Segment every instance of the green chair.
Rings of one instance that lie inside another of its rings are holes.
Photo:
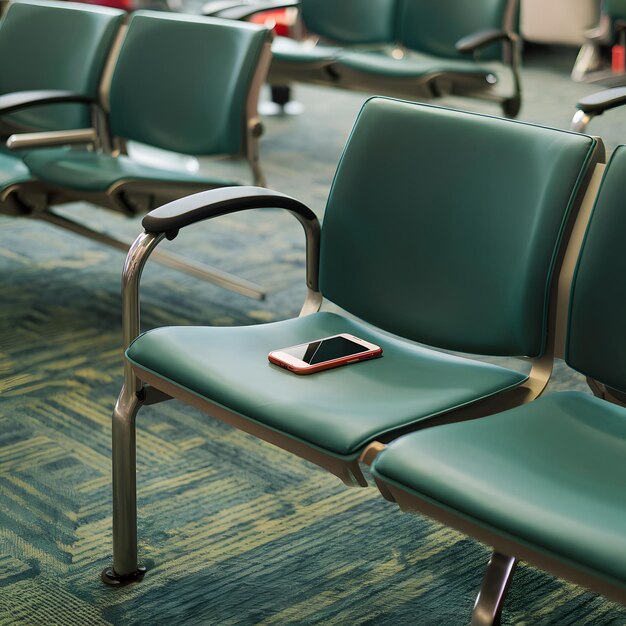
[[[300,17],[302,26],[309,35],[306,40],[300,41],[285,37],[276,37],[272,46],[273,56],[270,77],[272,84],[283,84],[295,79],[299,82],[308,82],[326,85],[334,81],[334,65],[343,49],[353,47],[369,49],[385,48],[393,45],[396,7],[396,0],[345,0],[339,3],[333,0],[300,0]]]
[[[285,8],[299,8],[299,18],[293,31],[304,36],[300,39],[281,36],[275,37],[272,46],[272,61],[269,79],[273,89],[289,90],[293,81],[325,85],[332,85],[336,78],[333,66],[344,48],[368,49],[386,49],[394,44],[394,31],[397,0],[343,0],[339,2],[332,0],[262,0],[224,7],[219,0],[215,2],[208,2],[203,9],[204,14],[214,14],[228,19],[245,20],[255,15],[269,10]]]
[[[301,202],[279,193],[255,187],[214,190],[190,196],[156,209],[143,219],[145,230],[130,250],[123,279],[124,346],[128,346],[123,387],[113,415],[113,568],[103,572],[104,581],[117,585],[143,576],[137,562],[135,474],[135,416],[142,405],[176,398],[324,467],[350,485],[367,485],[358,461],[369,461],[382,444],[405,430],[484,415],[534,399],[544,389],[552,369],[557,276],[565,241],[597,162],[604,157],[602,145],[594,138],[491,117],[375,97],[363,106],[340,162],[331,190],[321,231],[315,215]],[[144,263],[160,241],[199,221],[238,211],[267,207],[282,208],[294,214],[304,227],[307,243],[307,297],[300,317],[282,322],[235,328],[195,327],[157,328],[139,336],[139,282]],[[383,347],[384,357],[302,378],[268,363],[269,351],[346,331]],[[531,358],[530,374],[450,354],[440,350]],[[330,302],[342,312],[325,311]]]
[[[382,51],[343,51],[334,67],[339,84],[344,83],[354,88],[402,97],[419,98],[434,98],[446,95],[457,95],[499,101],[506,116],[515,117],[521,108],[521,85],[518,67],[518,0],[484,0],[469,3],[462,0],[442,0],[434,3],[429,0],[398,0],[394,49]],[[507,95],[496,89],[500,74],[505,66],[509,67],[512,83],[512,93]],[[499,62],[496,66],[488,62]]]
[[[251,167],[255,182],[262,185],[264,180],[259,162],[258,141],[262,128],[256,110],[257,98],[270,62],[270,31],[260,26],[217,19],[142,11],[132,14],[110,81],[110,90],[106,103],[106,129],[99,134],[100,146],[90,149],[59,147],[35,149],[36,138],[14,135],[8,140],[10,146],[31,148],[23,160],[37,180],[19,187],[19,199],[29,207],[33,215],[127,251],[128,245],[102,233],[95,233],[65,216],[55,213],[50,207],[73,201],[86,201],[131,215],[193,192],[240,183],[236,178],[228,179],[180,168],[148,164],[125,153],[128,141],[186,155],[244,159]],[[245,281],[211,269],[209,277],[196,265],[191,265],[177,257],[161,255],[160,261],[253,297],[263,297],[257,287]]]
[[[623,209],[624,183],[626,176],[626,146],[618,147],[608,166],[580,253],[571,290],[565,358],[570,367],[585,375],[596,398],[581,392],[556,392],[522,407],[469,423],[449,425],[407,435],[390,444],[375,460],[372,470],[383,492],[403,509],[420,511],[495,547],[474,612],[474,626],[497,623],[517,559],[523,560],[626,604],[626,488],[626,338],[625,334],[626,294],[622,286],[626,268],[623,237],[626,227],[626,215]]]
[[[343,0],[339,2],[332,0],[255,0],[245,3],[226,0],[210,0],[203,8],[203,13],[236,20],[246,20],[257,14],[276,9],[299,9],[298,18],[292,30],[293,37],[276,36],[272,44],[272,61],[269,79],[272,89],[272,97],[282,108],[289,101],[291,85],[293,81],[325,85],[332,85],[336,77],[333,67],[343,48],[370,49],[383,49],[393,45],[396,0]]]
[[[307,36],[302,42],[277,36],[272,47],[273,57],[269,79],[272,84],[284,85],[293,81],[306,82],[412,99],[430,99],[448,95],[457,95],[499,102],[506,116],[515,117],[521,108],[521,85],[519,73],[518,0],[480,0],[469,3],[463,0],[344,0],[300,0],[301,25]],[[220,16],[243,19],[266,8],[279,6],[278,2],[260,2],[223,10]],[[503,74],[507,74],[512,86],[498,87]]]
[[[8,6],[0,25],[0,136],[4,140],[15,131],[48,131],[45,138],[67,141],[94,137],[92,132],[63,132],[67,129],[80,129],[92,123],[92,112],[86,104],[58,104],[42,107],[41,102],[48,99],[58,102],[70,94],[78,94],[88,100],[96,99],[106,61],[125,14],[118,10],[75,3],[31,0],[16,0]],[[31,175],[19,154],[10,152],[1,142],[0,147],[0,213],[20,214],[28,210],[20,201],[15,192],[18,186],[31,180]]]

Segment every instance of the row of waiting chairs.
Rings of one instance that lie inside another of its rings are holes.
[[[102,574],[106,583],[123,584],[143,577],[137,556],[134,419],[142,405],[177,398],[322,466],[350,485],[367,486],[360,462],[369,464],[382,494],[408,510],[419,510],[494,546],[495,551],[473,618],[475,624],[496,624],[515,563],[521,558],[626,602],[626,543],[622,537],[626,506],[619,476],[624,464],[626,378],[621,321],[626,302],[614,288],[626,268],[621,248],[620,182],[626,167],[626,151],[618,149],[604,175],[604,148],[598,139],[489,117],[377,98],[364,106],[340,163],[321,227],[312,211],[295,199],[257,187],[224,188],[181,198],[185,193],[217,184],[185,174],[167,177],[122,155],[126,139],[193,154],[203,153],[210,138],[226,153],[227,142],[206,125],[206,108],[194,134],[182,130],[164,111],[177,111],[181,83],[196,57],[204,62],[217,45],[223,83],[198,80],[191,104],[204,101],[207,91],[241,91],[248,105],[259,75],[250,70],[269,48],[267,31],[250,26],[220,24],[213,38],[206,36],[212,20],[139,12],[127,22],[122,12],[32,1],[12,3],[0,31],[0,48],[43,8],[89,18],[74,29],[88,31],[91,59],[79,58],[83,85],[8,86],[1,108],[12,147],[29,149],[23,160],[5,150],[0,156],[24,177],[4,187],[3,203],[19,213],[44,214],[55,201],[88,199],[132,213],[138,209],[133,195],[152,194],[147,206],[179,198],[149,213],[127,260],[123,285],[124,341],[127,352],[124,382],[113,417],[114,565]],[[287,209],[301,221],[307,237],[307,298],[299,319],[245,328],[162,328],[140,335],[139,282],[144,265],[160,241],[199,221],[242,210],[266,207]],[[354,334],[384,347],[383,359],[299,379],[267,362],[269,350],[343,332]],[[587,375],[598,400],[582,394],[554,394],[535,402],[548,384],[555,355],[564,355],[569,365]],[[440,350],[531,359],[530,373],[444,353]],[[218,129],[238,127],[240,138],[258,135],[257,119],[228,111]],[[235,48],[243,72],[224,71],[224,49]],[[73,134],[36,130],[82,126],[91,119],[95,125]],[[569,293],[567,275],[575,264],[586,224],[590,223]],[[96,150],[66,149],[72,137]],[[180,49],[187,66],[172,56]]]
[[[256,110],[259,90],[270,65],[270,37],[268,31],[250,24],[138,11],[130,19],[121,11],[53,1],[17,0],[11,4],[0,26],[0,56],[13,61],[5,65],[0,77],[0,132],[10,148],[0,148],[0,212],[38,218],[124,250],[129,246],[104,232],[97,232],[54,210],[54,206],[79,199],[132,215],[193,192],[240,182],[208,174],[148,164],[126,154],[129,141],[190,155],[243,157],[250,163],[255,184],[265,184],[259,161],[258,141],[262,128]],[[240,278],[161,252],[154,259],[252,297],[263,298],[264,290]],[[382,24],[397,24],[390,18],[382,21],[380,11],[403,13],[403,32],[420,33],[406,26],[407,15],[424,14],[422,6],[378,3],[358,8],[360,37],[372,45]],[[502,30],[486,30],[480,40],[514,37],[515,5],[507,1],[486,5],[475,25],[503,22]],[[387,47],[368,50],[354,49],[352,54],[372,59],[376,68],[385,57],[413,97],[422,79],[405,68],[418,57],[394,59]],[[321,0],[302,4],[302,15],[319,31],[325,23],[332,29],[325,36],[344,42],[355,39],[338,20],[322,19],[332,7]],[[449,25],[452,35],[436,39],[449,42],[448,61],[460,72],[459,58],[452,43],[461,32],[459,24],[438,14],[427,22]],[[299,75],[311,64],[328,75],[337,55],[318,58],[322,45],[293,68]],[[272,74],[277,77],[283,64],[295,61],[281,57],[282,40],[274,44]],[[457,80],[439,64],[436,72],[424,72],[426,83]],[[479,77],[490,88],[474,62],[469,59],[461,75]],[[18,54],[24,41],[39,43],[26,54]],[[367,88],[395,92],[380,85],[380,76]],[[424,70],[435,57],[422,57],[418,64]],[[576,130],[584,130],[589,113],[582,114],[584,123],[576,122]],[[436,9],[454,15],[449,5]],[[342,11],[339,16],[349,17],[354,11]],[[428,88],[430,97],[441,90]],[[340,55],[345,66],[349,56]]]
[[[270,9],[289,7],[299,9],[299,18],[293,30],[306,36],[299,40],[277,36],[272,43],[272,61],[268,80],[277,87],[297,82],[357,90],[413,100],[426,100],[453,95],[498,102],[506,116],[516,118],[523,104],[520,68],[519,0],[482,0],[471,5],[455,0],[435,4],[421,0],[348,0],[339,5],[333,0],[259,0],[253,3],[227,2],[228,7],[218,0],[208,2],[205,8],[207,14],[243,20],[252,18]],[[606,0],[602,5],[600,25],[590,34],[595,58],[599,42],[605,45],[626,45],[626,2],[622,0]],[[587,96],[576,103],[577,112],[571,123],[572,130],[584,133],[593,118],[626,103],[626,87],[616,87]],[[579,66],[586,64],[587,46],[583,48],[573,75],[581,79]]]
[[[268,79],[274,86],[285,86],[298,82],[357,90],[413,100],[424,100],[453,95],[499,102],[506,117],[517,117],[522,105],[522,89],[520,71],[519,0],[482,0],[471,5],[455,0],[433,4],[422,0],[347,0],[338,5],[334,0],[261,0],[251,3],[210,1],[205,7],[206,14],[242,20],[250,19],[268,10],[287,7],[299,9],[299,18],[293,31],[305,36],[299,40],[277,36],[272,43],[272,61]],[[587,96],[576,103],[577,112],[571,123],[572,131],[585,132],[593,117],[626,104],[626,87],[617,87]],[[621,38],[626,28],[626,5],[624,0],[608,0],[602,5],[601,23],[592,38],[608,45],[625,45]]]
[[[241,182],[165,164],[151,164],[127,154],[129,142],[185,155],[245,159],[250,164],[255,184],[265,184],[259,161],[258,142],[262,129],[257,112],[258,95],[269,67],[271,34],[265,27],[217,19],[142,11],[129,17],[121,11],[66,2],[17,0],[10,5],[0,25],[0,56],[6,60],[0,73],[0,108],[3,124],[1,131],[8,145],[0,150],[0,213],[35,217],[126,250],[129,244],[94,231],[54,211],[54,206],[73,201],[87,201],[131,216],[190,193]],[[204,277],[252,297],[263,297],[261,289],[225,273],[184,262],[172,255],[161,255],[159,261]]]
[[[220,8],[220,2],[207,2],[206,12],[234,19],[245,19],[271,8],[298,7],[300,18],[297,30],[307,34],[301,41],[278,36],[272,44],[273,59],[269,79],[273,85],[287,85],[293,82],[303,82],[411,99],[432,99],[450,94],[493,101],[500,104],[505,115],[515,117],[520,111],[522,96],[519,68],[519,0],[473,0],[471,4],[461,0],[341,0],[262,0],[252,3],[241,2],[239,7]]]
[[[601,139],[502,119],[376,97],[365,103],[340,160],[321,227],[312,211],[296,199],[266,189],[247,187],[207,191],[168,204],[149,213],[127,260],[123,281],[123,319],[126,354],[124,381],[113,416],[113,566],[102,573],[105,583],[120,585],[141,579],[146,571],[138,563],[136,519],[135,420],[142,405],[177,399],[327,469],[348,485],[367,486],[361,463],[369,465],[382,495],[406,510],[422,512],[495,547],[472,617],[473,626],[497,624],[516,561],[521,559],[626,603],[626,492],[622,486],[626,462],[626,297],[620,287],[625,270],[623,191],[626,149],[619,147],[607,167]],[[161,240],[204,220],[264,206],[289,210],[303,225],[307,244],[307,297],[299,318],[248,327],[162,327],[140,334],[138,285],[145,262]],[[341,333],[355,335],[384,348],[383,358],[306,377],[296,376],[267,362],[268,351]],[[578,392],[552,393],[538,400],[549,382],[555,356],[563,356],[572,368],[586,375],[597,398]],[[470,358],[468,354],[527,358],[530,372]]]

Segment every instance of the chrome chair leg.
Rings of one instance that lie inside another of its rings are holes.
[[[147,570],[137,564],[137,518],[136,495],[136,451],[135,418],[142,404],[134,393],[124,385],[118,398],[113,414],[112,456],[113,460],[113,567],[106,568],[101,575],[102,581],[109,585],[118,586],[141,580]]]
[[[574,132],[585,133],[587,127],[591,120],[593,119],[594,115],[589,114],[582,111],[578,110],[573,117],[570,127],[570,130]]]
[[[481,588],[475,603],[470,626],[501,626],[501,615],[504,602],[518,559],[494,551],[488,565]]]

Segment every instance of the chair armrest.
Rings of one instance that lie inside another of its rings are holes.
[[[37,90],[35,91],[23,91],[11,93],[0,96],[0,115],[10,113],[33,106],[46,105],[58,103],[81,103],[93,105],[98,103],[92,97],[68,91],[60,90]]]
[[[521,55],[519,35],[515,32],[495,29],[486,29],[466,36],[457,41],[455,45],[456,50],[461,53],[474,53],[483,47],[502,40],[502,62],[510,68],[513,80],[513,94],[503,99],[503,111],[507,117],[516,117],[521,107],[521,91],[520,61]]]
[[[312,211],[302,203],[284,194],[260,187],[243,186],[241,187],[225,187],[197,193],[171,202],[149,212],[143,219],[142,224],[146,231],[156,233],[172,233],[197,222],[244,210],[260,208],[282,208],[299,214],[308,219],[316,219]]]
[[[140,282],[143,269],[151,253],[165,237],[172,239],[178,234],[178,230],[204,220],[244,210],[259,208],[282,208],[292,213],[302,224],[306,237],[306,281],[308,289],[301,315],[318,310],[322,300],[318,287],[320,242],[321,230],[317,217],[307,206],[289,196],[260,187],[230,187],[201,192],[169,203],[152,211],[145,216],[142,223],[146,230],[136,238],[127,255],[122,276],[122,329],[124,350],[140,333]],[[124,364],[124,389],[132,396],[142,392],[142,383],[133,372],[127,359]]]
[[[66,145],[97,144],[98,139],[97,131],[93,128],[85,128],[84,129],[53,131],[47,131],[28,133],[13,134],[7,139],[6,146],[9,150],[27,150],[39,148]]]
[[[175,238],[180,229],[204,220],[246,210],[264,208],[277,208],[287,210],[299,220],[305,232],[307,254],[306,277],[307,287],[318,292],[318,276],[320,237],[321,229],[318,219],[311,209],[297,200],[281,193],[259,187],[228,187],[201,192],[168,203],[148,213],[143,219],[142,224],[148,234],[164,235],[169,239]]]
[[[619,87],[601,91],[584,97],[576,103],[576,108],[584,113],[592,115],[599,115],[606,111],[620,106],[626,103],[626,87]]]
[[[456,42],[455,47],[458,52],[465,53],[471,53],[485,46],[493,43],[497,41],[504,40],[512,44],[517,36],[513,33],[496,29],[488,29],[473,33],[462,38]]]
[[[264,0],[260,2],[252,4],[241,4],[209,13],[208,14],[221,18],[237,20],[245,20],[257,14],[268,11],[275,10],[298,7],[300,6],[300,0]],[[202,9],[207,8],[210,10],[210,3]]]

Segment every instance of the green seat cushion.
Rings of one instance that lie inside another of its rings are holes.
[[[391,337],[342,316],[330,313],[318,313],[313,315],[275,323],[242,327],[164,327],[147,332],[136,339],[127,351],[127,357],[133,363],[200,396],[281,432],[340,456],[351,455],[381,434],[463,405],[520,383],[526,377],[511,370],[433,351]],[[344,332],[355,335],[381,346],[385,352],[382,358],[305,376],[296,375],[269,363],[267,359],[268,352]]]
[[[368,74],[391,78],[411,78],[415,79],[426,78],[436,74],[456,74],[484,76],[494,73],[492,69],[477,64],[470,60],[454,59],[432,56],[426,54],[407,52],[403,58],[395,59],[388,52],[378,51],[349,51],[341,54],[338,61],[338,69],[340,73],[342,67]]]
[[[437,503],[503,537],[515,540],[610,582],[626,586],[626,509],[626,409],[579,392],[561,392],[494,416],[468,422],[437,427],[410,434],[391,443],[375,460],[373,471],[378,478]]]
[[[313,45],[307,41],[303,42],[284,37],[276,37],[272,43],[272,56],[274,61],[298,64],[321,64],[334,62],[342,49],[325,45]]]
[[[21,158],[12,154],[7,153],[3,148],[0,152],[0,189],[5,189],[11,185],[31,180],[31,175],[28,168],[24,164]]]
[[[114,183],[125,180],[160,181],[178,183],[194,183],[212,185],[235,185],[240,183],[233,181],[228,181],[204,177],[181,170],[171,170],[145,165],[126,156],[113,157],[103,153],[63,148],[52,148],[33,151],[26,155],[24,161],[34,176],[48,183],[79,191],[105,191]]]

